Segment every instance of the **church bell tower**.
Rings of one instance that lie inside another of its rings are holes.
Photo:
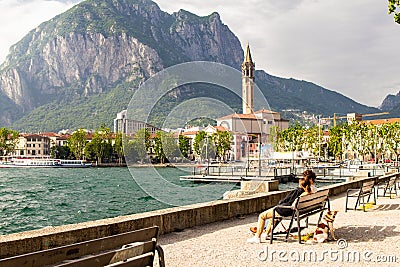
[[[244,60],[241,66],[242,70],[242,96],[243,114],[250,114],[254,112],[254,75],[255,65],[253,61],[251,56],[249,44],[247,43]]]

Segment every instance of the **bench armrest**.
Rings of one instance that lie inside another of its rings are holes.
[[[292,209],[293,210],[294,209],[293,206],[279,205],[278,205],[274,207],[274,209],[278,207],[281,208],[288,209]]]

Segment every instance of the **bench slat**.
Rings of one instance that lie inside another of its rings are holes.
[[[144,254],[124,262],[119,262],[108,265],[106,266],[109,267],[129,267],[148,266],[153,266],[154,254],[152,253],[146,253],[148,254]]]
[[[126,260],[132,258],[151,252],[155,251],[156,241],[149,241],[147,242],[140,242],[134,243],[129,246],[120,249],[114,250],[99,254],[93,255],[79,259],[73,260],[69,262],[64,263],[55,265],[55,266],[60,267],[94,267],[103,266]]]
[[[101,251],[114,249],[122,246],[122,245],[134,242],[142,242],[150,240],[153,238],[157,238],[158,232],[158,227],[155,226],[134,231],[82,242],[55,248],[30,253],[0,260],[0,266],[5,267],[16,267],[14,266],[22,267],[26,266],[33,267],[39,267],[52,264],[66,260],[74,259]]]

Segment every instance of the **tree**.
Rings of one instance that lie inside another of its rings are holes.
[[[301,125],[297,123],[297,124],[284,130],[279,133],[279,135],[278,139],[282,139],[283,143],[282,147],[284,151],[300,151],[303,149],[304,141],[304,129]]]
[[[189,138],[185,136],[181,135],[179,135],[178,140],[179,144],[179,148],[181,153],[184,158],[188,158],[188,154],[190,149],[190,145]]]
[[[125,157],[128,159],[126,160],[135,163],[139,160],[142,163],[147,160],[147,158],[148,152],[151,146],[150,133],[148,129],[147,128],[143,128],[141,129],[135,133],[134,137],[130,140],[126,140],[124,143],[124,149]]]
[[[400,12],[396,12],[397,8],[399,8],[400,10],[400,0],[388,0],[388,13],[390,14],[394,13],[394,18],[395,22],[400,24]]]
[[[86,132],[82,129],[80,129],[76,131],[68,138],[67,143],[70,150],[76,159],[82,159],[87,141],[87,137]]]
[[[193,146],[194,147],[194,151],[196,154],[196,155],[201,157],[201,153],[202,149],[203,140],[205,140],[207,136],[207,133],[204,131],[198,131],[195,136]]]
[[[67,146],[60,146],[56,145],[56,146],[51,147],[50,152],[50,154],[52,158],[63,159],[69,159],[71,155],[71,152],[69,147]]]
[[[340,125],[332,127],[329,129],[329,133],[328,152],[329,154],[335,157],[335,159],[342,159],[343,149],[344,144],[343,143],[347,124],[340,124]]]
[[[170,160],[179,155],[179,148],[175,141],[172,134],[171,133],[167,133],[163,131],[157,131],[154,138],[154,151],[156,155],[157,158],[159,159],[160,163],[165,163],[168,158]]]
[[[231,147],[231,141],[232,137],[230,133],[227,131],[221,131],[217,130],[217,132],[213,133],[212,138],[216,151],[216,157],[220,160],[224,160],[224,158]]]
[[[0,128],[0,156],[3,156],[12,153],[15,149],[17,142],[18,144],[19,138],[19,134],[18,132],[13,130],[7,129],[3,127],[4,128]]]
[[[87,160],[91,161],[95,161],[96,159],[96,155],[94,145],[92,142],[88,142],[85,148],[84,153],[85,156]]]
[[[114,150],[118,157],[118,163],[121,164],[124,155],[123,138],[122,133],[120,132],[118,133],[116,133],[115,139]]]
[[[111,138],[110,134],[110,129],[105,127],[103,124],[99,129],[96,130],[93,136],[92,141],[93,146],[95,154],[97,158],[98,163],[102,163],[104,159],[108,159],[111,157],[112,151]]]

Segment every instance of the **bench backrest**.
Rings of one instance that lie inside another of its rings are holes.
[[[388,184],[388,188],[390,188],[394,186],[396,182],[397,178],[398,180],[399,174],[392,176],[389,181]]]
[[[373,192],[375,184],[375,182],[376,181],[373,180],[369,181],[363,182],[361,189],[361,192],[360,193],[364,194],[368,194]]]
[[[325,208],[327,201],[329,205],[329,189],[324,189],[308,195],[300,196],[298,202],[297,207],[296,207],[299,212],[300,216],[302,214],[309,213],[315,211],[319,211]]]
[[[64,246],[35,252],[3,259],[0,260],[0,266],[5,267],[25,266],[36,267],[58,263],[62,266],[72,266],[67,263],[60,263],[61,261],[78,259],[73,266],[101,266],[106,264],[101,265],[98,261],[111,263],[122,257],[123,255],[131,257],[139,256],[148,253],[153,253],[153,260],[156,243],[156,239],[158,236],[158,226],[151,227],[138,230],[115,235],[91,240]],[[104,252],[89,258],[85,263],[86,258],[82,259],[77,258],[100,252]]]

